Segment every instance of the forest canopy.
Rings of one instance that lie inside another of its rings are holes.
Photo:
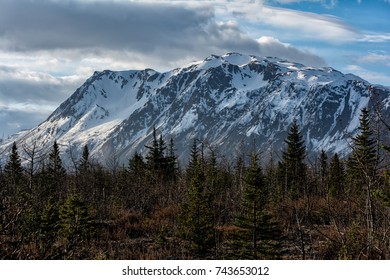
[[[0,259],[390,259],[390,178],[389,165],[390,147],[382,139],[389,136],[390,129],[382,118],[373,118],[368,109],[363,109],[360,116],[359,133],[349,141],[352,152],[348,158],[322,151],[315,159],[307,157],[305,144],[296,121],[291,124],[283,147],[266,156],[253,145],[253,150],[243,150],[233,158],[222,156],[213,146],[196,139],[189,143],[190,157],[187,165],[183,166],[176,160],[174,139],[166,139],[155,129],[145,157],[136,152],[124,166],[112,163],[110,168],[90,160],[88,146],[83,147],[82,157],[74,161],[75,170],[67,170],[63,164],[59,147],[56,141],[48,155],[41,155],[39,142],[29,146],[14,142],[0,170]],[[385,130],[377,131],[374,121],[385,123]],[[20,157],[22,148],[25,159]]]

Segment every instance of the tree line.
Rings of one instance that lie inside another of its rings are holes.
[[[369,110],[363,109],[361,113],[359,131],[350,141],[352,153],[345,159],[322,151],[313,163],[308,162],[306,147],[296,120],[292,123],[277,161],[271,156],[267,162],[260,161],[263,155],[254,148],[229,160],[218,155],[212,147],[207,147],[195,138],[191,144],[189,163],[185,166],[180,165],[175,154],[174,139],[167,142],[155,129],[145,157],[136,152],[126,165],[108,168],[90,160],[88,146],[84,147],[81,158],[74,160],[75,169],[72,173],[64,168],[58,143],[54,142],[49,154],[37,162],[38,144],[23,148],[27,164],[22,166],[18,144],[14,143],[4,165],[0,169],[0,258],[5,259],[390,259],[390,175],[387,164],[390,148],[381,141],[372,126]]]

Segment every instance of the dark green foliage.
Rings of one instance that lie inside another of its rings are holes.
[[[345,176],[346,178],[345,170],[343,162],[339,159],[337,152],[333,157],[330,164],[329,171],[329,195],[333,197],[342,198],[344,197],[345,193]]]
[[[364,204],[364,216],[367,235],[365,240],[366,244],[366,248],[365,252],[368,258],[371,258],[373,253],[373,239],[376,228],[375,229],[376,218],[377,220],[376,202],[374,199],[374,193],[377,192],[379,182],[377,177],[378,161],[378,154],[376,142],[373,131],[371,130],[368,109],[363,108],[360,117],[359,134],[351,139],[353,140],[352,147],[353,151],[352,154],[348,160],[348,173],[350,185],[349,192],[349,196],[355,196],[355,203]]]
[[[49,154],[48,171],[49,173],[54,175],[55,176],[61,176],[65,174],[65,170],[62,164],[62,161],[60,155],[60,151],[57,142],[55,141],[52,148],[51,152]]]
[[[94,231],[93,223],[91,218],[87,207],[84,201],[77,192],[73,190],[60,209],[59,215],[59,219],[60,231],[61,235],[67,239],[70,244],[74,246],[80,242],[84,241],[90,238]]]
[[[89,150],[87,145],[85,145],[83,149],[82,158],[80,159],[79,168],[79,172],[84,173],[88,171],[90,167],[89,154]]]
[[[47,250],[53,245],[58,236],[58,232],[60,227],[59,220],[59,205],[57,200],[53,197],[49,197],[48,201],[45,206],[43,210],[40,218],[39,227],[39,239],[43,241],[45,246]]]
[[[129,164],[129,172],[135,177],[139,177],[143,175],[145,171],[146,165],[143,158],[139,153],[135,153],[133,157],[130,159]]]
[[[198,164],[192,175],[184,203],[182,203],[180,219],[181,223],[181,234],[185,240],[190,241],[192,249],[197,256],[204,256],[210,253],[215,244],[214,233],[213,215],[212,211],[210,194],[208,192],[205,186],[205,175],[202,166]]]
[[[200,163],[200,156],[199,151],[197,146],[197,142],[196,138],[194,138],[193,143],[191,149],[189,163],[187,167],[187,174],[189,178],[193,178],[192,177],[195,173],[197,168]]]
[[[387,168],[387,170],[385,170],[385,176],[386,188],[382,189],[376,190],[376,195],[379,199],[386,207],[390,208],[390,172]],[[390,146],[383,146],[383,148],[387,155],[390,155]]]
[[[241,209],[236,218],[235,225],[239,228],[232,243],[232,249],[231,256],[235,258],[244,259],[274,259],[279,256],[281,248],[280,241],[281,237],[281,233],[271,216],[267,212],[266,208],[267,204],[270,199],[268,186],[262,171],[261,167],[258,162],[257,154],[253,154],[250,165],[244,177],[244,188]]]
[[[307,195],[308,191],[306,183],[306,170],[307,168],[305,163],[306,151],[305,145],[300,132],[297,124],[295,120],[291,126],[290,130],[286,139],[285,142],[287,146],[282,153],[282,160],[278,163],[279,185],[281,186],[282,192],[284,196],[289,196],[293,198],[303,197]]]
[[[149,151],[146,157],[146,161],[148,169],[152,171],[156,171],[160,172],[162,168],[164,155],[164,152],[166,148],[164,143],[160,137],[160,143],[157,139],[157,135],[156,128],[154,128],[153,131],[153,136],[152,145],[150,146],[146,146],[146,147]]]
[[[176,164],[176,157],[174,153],[174,147],[173,140],[171,139],[169,152],[167,154],[167,148],[162,136],[161,134],[158,141],[157,138],[157,133],[155,127],[153,131],[153,135],[152,146],[145,146],[149,150],[146,159],[146,166],[149,171],[153,176],[156,181],[165,180],[170,180],[175,178],[175,172],[177,171]]]
[[[373,180],[376,174],[377,170],[377,156],[376,141],[374,137],[374,134],[370,126],[369,116],[369,112],[366,108],[362,109],[360,118],[359,133],[357,136],[352,138],[352,147],[353,151],[351,156],[349,157],[348,164],[349,173],[351,180],[355,185],[357,189],[355,190],[359,193],[362,189],[366,187],[370,180]]]
[[[92,162],[86,145],[75,172],[68,172],[61,163],[60,149],[56,142],[48,154],[34,152],[27,155],[27,174],[23,172],[15,143],[8,157],[0,159],[4,166],[0,170],[0,259],[11,259],[221,259],[225,258],[242,259],[335,259],[339,258],[358,259],[390,259],[389,213],[390,205],[390,175],[386,164],[390,154],[390,149],[384,145],[383,162],[378,166],[377,149],[381,145],[369,128],[369,114],[362,110],[360,132],[352,141],[354,152],[350,158],[347,173],[344,169],[344,161],[336,154],[327,156],[323,151],[316,161],[305,161],[305,145],[296,122],[292,124],[283,151],[276,151],[261,163],[259,154],[253,153],[247,165],[245,148],[241,149],[236,160],[221,156],[215,144],[195,140],[190,144],[191,156],[187,167],[182,171],[176,159],[173,139],[166,145],[163,137],[155,132],[145,159],[136,152],[127,165],[110,164],[111,169]],[[277,166],[274,162],[279,152],[282,157]],[[35,143],[32,149],[38,152],[39,143]]]
[[[319,176],[320,180],[319,189],[317,193],[321,195],[326,194],[328,191],[328,180],[329,170],[328,161],[328,157],[324,150],[321,150],[321,153],[319,159]]]
[[[168,149],[168,154],[166,157],[166,176],[170,179],[176,179],[178,171],[177,158],[176,154],[175,153],[175,147],[173,138],[171,138],[170,141]]]
[[[5,166],[4,171],[7,180],[9,181],[13,188],[12,192],[15,192],[17,187],[20,183],[22,179],[23,172],[23,168],[22,168],[20,156],[19,156],[17,148],[15,141],[12,146],[12,148],[8,161]]]
[[[48,190],[49,195],[51,195],[55,192],[59,191],[64,181],[66,173],[65,169],[63,166],[62,161],[60,155],[60,151],[57,142],[55,141],[52,148],[50,154],[49,152],[49,157],[47,169],[48,180],[50,181],[50,187]]]

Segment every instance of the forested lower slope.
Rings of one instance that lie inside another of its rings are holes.
[[[182,166],[176,159],[174,139],[165,139],[154,130],[153,139],[145,148],[149,151],[144,159],[138,152],[131,157],[126,165],[121,165],[114,159],[105,166],[90,160],[88,146],[83,147],[82,158],[73,158],[74,168],[64,168],[59,147],[55,142],[49,154],[44,154],[38,142],[27,146],[14,144],[1,169],[0,178],[0,258],[5,259],[390,259],[390,175],[388,168],[390,149],[381,139],[385,139],[390,131],[385,119],[375,113],[362,109],[358,134],[350,139],[349,144],[353,152],[346,158],[323,152],[316,158],[306,156],[306,145],[296,121],[291,124],[283,147],[266,156],[257,150],[255,140],[233,158],[227,157],[196,139],[188,145],[190,159],[188,164]],[[26,154],[27,165],[21,166],[20,150]],[[383,131],[374,130],[382,123]]]

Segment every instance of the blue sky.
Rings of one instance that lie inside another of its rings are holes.
[[[315,53],[324,58],[329,65],[344,72],[351,72],[357,74],[374,83],[378,83],[386,85],[390,85],[390,1],[381,0],[359,1],[355,0],[339,1],[287,1],[273,1],[273,6],[320,15],[327,15],[334,18],[340,22],[340,26],[346,31],[351,30],[350,36],[347,31],[340,34],[346,38],[339,38],[335,37],[335,40],[323,40],[321,34],[317,40],[314,38],[307,40],[302,33],[295,38],[285,38],[290,42],[297,47],[303,48],[308,47],[312,48]]]
[[[135,0],[0,0],[0,138],[37,125],[45,118],[96,70],[122,70],[152,68],[162,72],[213,55],[234,51],[262,56],[275,56],[312,66],[330,66],[345,73],[353,73],[373,83],[390,86],[390,0],[352,0],[348,1],[334,0],[199,0],[147,1]]]

